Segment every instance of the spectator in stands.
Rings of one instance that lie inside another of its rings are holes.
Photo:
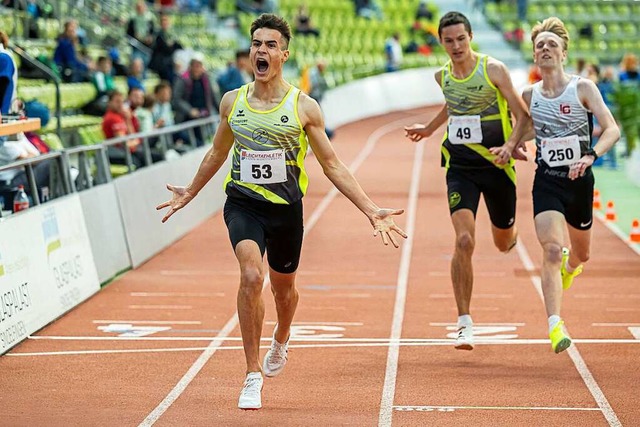
[[[96,71],[92,77],[92,81],[97,91],[97,96],[98,98],[106,96],[107,94],[115,89],[115,85],[112,74],[112,63],[111,59],[104,56],[98,58],[96,66]]]
[[[420,0],[417,11],[416,12],[415,20],[418,21],[424,19],[428,21],[432,21],[434,17],[432,11],[430,10],[426,0]]]
[[[152,110],[155,104],[155,98],[153,94],[148,94],[144,96],[143,104],[139,107],[134,110],[134,113],[138,120],[140,127],[140,132],[148,132],[153,130],[158,127],[156,123],[153,118]]]
[[[65,21],[64,30],[58,37],[58,43],[54,53],[54,61],[58,67],[63,81],[68,82],[77,82],[88,81],[88,67],[82,62],[78,58],[76,51],[76,47],[78,43],[78,38],[76,33],[77,29],[77,23],[73,20]]]
[[[619,82],[632,81],[640,82],[640,78],[638,70],[638,58],[635,54],[631,53],[626,53],[623,57],[620,67],[621,71],[619,75]]]
[[[128,76],[129,68],[125,64],[121,62],[121,58],[119,53],[119,49],[114,46],[109,48],[108,55],[112,62],[112,66],[113,70],[112,74],[115,76]]]
[[[176,41],[171,33],[171,24],[170,17],[166,14],[161,14],[160,21],[160,31],[156,34],[152,50],[152,53],[148,68],[156,72],[162,80],[167,80],[174,85],[175,75],[173,59],[173,54],[183,47]]]
[[[135,15],[129,20],[126,33],[143,46],[132,46],[132,57],[141,57],[146,62],[150,59],[148,53],[144,50],[145,46],[150,52],[153,41],[155,31],[153,19],[153,15],[148,10],[144,0],[137,0],[135,8]]]
[[[144,81],[144,65],[143,60],[139,57],[135,57],[132,61],[130,65],[127,80],[128,89],[137,88],[145,92]]]
[[[152,109],[153,119],[158,128],[174,126],[175,122],[174,115],[171,102],[172,98],[172,86],[166,81],[161,81],[154,89],[155,103]],[[189,139],[188,134],[184,131],[172,133],[174,146],[173,146],[177,151],[182,152],[186,151],[185,144]]]
[[[309,70],[309,75],[310,87],[309,96],[316,100],[320,104],[328,88],[328,84],[325,76],[326,66],[326,62],[321,59],[316,64],[316,65]],[[330,140],[334,135],[334,131],[325,126],[325,131]]]
[[[0,138],[0,166],[5,166],[17,161],[38,156],[40,153],[26,138],[22,138],[16,141],[10,141]],[[0,172],[0,187],[13,189],[23,185],[27,194],[31,193],[28,176],[24,168],[16,168]],[[42,189],[49,186],[50,168],[50,160],[45,160],[36,164],[33,169],[39,193],[42,195]]]
[[[615,69],[611,66],[606,66],[603,71],[600,80],[598,84],[598,88],[603,97],[603,99],[608,108],[611,110],[613,109],[613,101],[611,97],[614,91],[615,75]]]
[[[369,19],[383,20],[384,16],[382,10],[382,9],[376,0],[355,0],[356,15]]]
[[[9,114],[12,105],[17,96],[17,86],[18,72],[15,61],[9,49],[9,39],[6,33],[0,30],[0,112],[3,114]]]
[[[236,0],[236,10],[247,13],[255,14],[270,13],[274,13],[278,10],[277,0]]]
[[[319,30],[312,25],[310,15],[306,4],[303,3],[299,6],[297,14],[295,18],[295,34],[304,35],[312,35],[317,37],[321,36]]]
[[[203,55],[198,53],[191,59],[188,71],[181,78],[177,79],[174,89],[174,94],[173,103],[176,114],[176,121],[180,123],[198,118],[207,117],[218,112],[218,107],[216,103],[216,98],[213,87],[203,64]],[[204,142],[198,128],[196,128],[197,145],[201,146]]]
[[[249,56],[249,51],[245,50],[240,50],[236,52],[235,63],[230,63],[227,69],[218,76],[217,81],[221,96],[227,92],[239,88],[243,85],[253,80],[253,78]]]
[[[124,95],[120,92],[116,90],[109,94],[109,98],[107,106],[107,112],[103,118],[102,127],[103,132],[106,138],[110,139],[132,134],[139,132],[140,126],[138,120],[127,105],[125,105]],[[129,139],[126,144],[132,155],[132,162],[135,167],[140,167],[144,165],[144,157],[140,139]],[[118,164],[126,164],[126,156],[123,146],[108,146],[108,155],[111,163]]]
[[[619,84],[616,91],[613,95],[617,105],[617,117],[620,122],[625,137],[626,147],[626,152],[621,155],[628,158],[636,148],[637,141],[640,135],[640,122],[638,118],[640,115],[640,77],[638,71],[638,60],[637,56],[631,53],[626,53],[623,58],[619,75]]]
[[[161,81],[154,89],[155,104],[152,109],[154,122],[158,124],[158,127],[172,126],[175,124],[174,115],[171,103],[172,95],[172,89],[170,84],[166,81]]]
[[[385,53],[386,57],[386,64],[385,68],[387,72],[391,72],[399,70],[403,59],[402,47],[400,43],[400,35],[396,31],[391,37],[386,40],[384,48]]]

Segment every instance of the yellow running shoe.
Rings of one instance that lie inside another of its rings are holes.
[[[570,347],[571,343],[571,339],[567,333],[564,325],[564,321],[560,320],[553,328],[550,332],[549,335],[551,341],[552,347],[555,353],[560,353]]]
[[[576,267],[572,273],[568,273],[566,269],[568,263],[570,252],[568,248],[563,248],[562,252],[561,273],[563,289],[568,290],[572,286],[573,280],[575,277],[582,273],[583,269],[583,265],[582,264]]]

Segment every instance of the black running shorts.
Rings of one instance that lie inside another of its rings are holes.
[[[481,193],[484,198],[492,224],[499,229],[508,229],[514,226],[516,210],[516,190],[515,185],[504,171],[498,168],[467,169],[449,168],[446,176],[449,207],[451,214],[460,209],[468,209],[472,211],[475,217],[478,207]]]
[[[533,196],[534,217],[544,211],[557,211],[563,214],[568,224],[579,230],[587,230],[591,228],[593,219],[593,204],[594,176],[590,167],[583,177],[573,180],[566,178],[568,172],[539,166],[536,171],[532,192]]]
[[[225,222],[229,231],[229,235],[234,251],[238,243],[244,240],[251,240],[257,243],[263,256],[266,249],[269,266],[277,272],[287,274],[295,272],[299,265],[303,236],[303,209],[302,200],[290,205],[284,205],[258,200],[243,196],[228,196],[223,212]]]

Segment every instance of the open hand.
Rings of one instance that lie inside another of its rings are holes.
[[[406,233],[395,224],[392,218],[393,215],[401,215],[405,210],[383,209],[378,210],[370,219],[371,222],[374,228],[374,237],[380,234],[384,245],[388,245],[390,240],[397,249],[399,246],[394,236],[390,231],[393,231],[404,238],[407,238]]]
[[[405,136],[414,142],[417,142],[424,138],[430,137],[431,133],[432,132],[428,132],[425,125],[417,123],[419,124],[414,124],[410,126],[404,127],[405,132]]]
[[[178,186],[173,186],[167,183],[167,189],[172,192],[172,199],[157,206],[156,209],[158,210],[162,209],[166,207],[170,207],[169,211],[165,215],[162,220],[162,223],[166,222],[173,214],[188,204],[195,196],[187,191],[186,187]]]

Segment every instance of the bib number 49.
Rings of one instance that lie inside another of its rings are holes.
[[[457,133],[456,131],[456,136],[458,139],[462,139],[469,140],[471,137],[471,130],[468,126],[463,128],[458,128]]]

